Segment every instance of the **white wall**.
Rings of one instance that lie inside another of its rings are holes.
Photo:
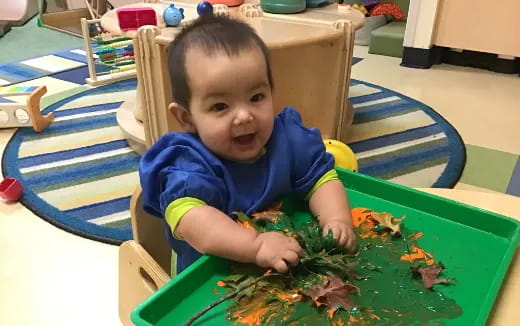
[[[439,7],[440,0],[410,0],[410,5],[408,13],[404,42],[404,47],[410,47],[428,49],[433,45],[433,41],[435,22],[436,17]]]

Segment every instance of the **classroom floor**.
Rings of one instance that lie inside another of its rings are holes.
[[[33,325],[48,326],[73,325],[82,326],[101,325],[105,326],[120,325],[118,317],[118,247],[88,240],[61,230],[44,221],[19,204],[9,204],[0,201],[0,261],[3,267],[0,272],[0,325]],[[386,87],[428,104],[447,119],[458,130],[467,146],[468,154],[467,168],[457,188],[491,192],[505,192],[513,178],[520,178],[519,156],[520,152],[520,115],[517,92],[520,88],[520,78],[516,75],[504,75],[476,69],[442,65],[426,70],[420,70],[401,67],[399,59],[367,54],[365,47],[356,47],[355,56],[366,58],[352,68],[352,78],[358,79]],[[0,153],[4,149],[14,130],[4,129],[0,131]],[[13,55],[8,61],[23,59]],[[50,47],[57,44],[50,44],[47,53],[54,51]],[[5,45],[0,38],[0,50]]]

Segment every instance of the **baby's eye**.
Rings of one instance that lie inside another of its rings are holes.
[[[226,110],[228,107],[228,105],[224,103],[216,103],[218,104],[214,104],[211,108],[211,112],[212,111],[218,112]]]
[[[259,93],[252,96],[251,101],[252,102],[259,102],[265,98],[265,95],[261,93]]]

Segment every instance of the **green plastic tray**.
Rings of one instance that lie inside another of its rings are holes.
[[[513,219],[409,188],[344,170],[338,168],[338,173],[347,190],[352,207],[364,207],[379,211],[386,211],[396,216],[406,215],[405,226],[410,229],[423,231],[425,235],[420,242],[422,247],[447,266],[450,277],[457,279],[456,286],[442,287],[442,293],[453,299],[463,308],[463,314],[455,320],[445,320],[445,325],[481,325],[485,324],[515,251],[520,237],[520,223]],[[182,325],[193,315],[218,298],[213,292],[217,281],[228,275],[229,262],[216,257],[204,256],[136,307],[131,315],[132,321],[138,326],[171,326]],[[226,308],[231,302],[224,302],[201,317],[194,325],[215,326],[234,324],[225,320]],[[284,210],[294,218],[308,214],[303,205],[292,203],[290,199],[284,201]]]

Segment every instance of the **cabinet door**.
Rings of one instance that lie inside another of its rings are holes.
[[[520,0],[503,0],[499,1],[479,0],[442,0],[437,18],[437,31],[434,44],[441,46],[520,57]]]

